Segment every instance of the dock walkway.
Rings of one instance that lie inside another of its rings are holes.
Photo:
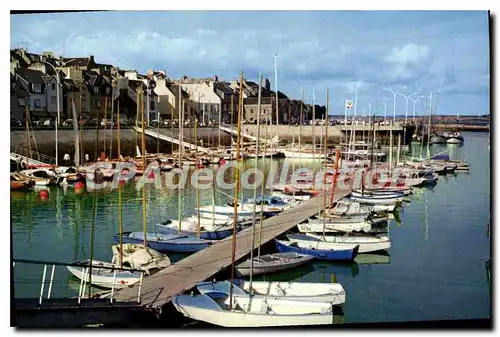
[[[169,302],[172,296],[192,288],[199,282],[207,280],[222,270],[231,265],[232,239],[231,236],[206,248],[151,276],[144,278],[141,293],[141,305],[153,308],[159,308]],[[266,243],[300,223],[319,212],[323,202],[322,194],[263,221],[262,244]],[[237,233],[236,250],[236,261],[241,260],[251,252],[251,237],[252,228]],[[137,298],[136,284],[134,287],[126,288],[117,292],[115,297],[117,301],[130,301]],[[339,200],[349,194],[351,190],[336,188],[334,196],[334,202]],[[258,244],[260,225],[255,226],[255,249]]]
[[[232,128],[223,126],[219,126],[220,130],[231,134],[236,136],[237,134],[237,129],[236,127]],[[242,129],[246,129],[243,125],[241,132],[241,136],[255,142],[257,139],[257,137],[253,135],[249,134]],[[259,142],[264,142],[264,141],[268,144],[272,144],[278,139],[271,139],[269,140],[261,138]]]
[[[145,129],[145,135],[173,143],[177,145],[181,144],[181,142],[176,135],[173,135],[173,133],[164,129],[161,130],[161,132],[154,131],[150,129]],[[194,144],[194,140],[184,137],[184,139],[182,142],[183,146],[192,150],[197,149],[202,152],[209,153],[213,152],[210,149]],[[142,129],[134,126],[133,129],[139,133],[142,133]]]

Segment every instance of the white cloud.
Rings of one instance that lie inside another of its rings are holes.
[[[420,46],[413,43],[409,43],[400,48],[394,47],[391,53],[387,56],[385,60],[391,62],[402,65],[415,64],[424,61],[428,58],[429,52],[429,46]]]

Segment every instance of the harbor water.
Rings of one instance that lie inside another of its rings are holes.
[[[470,172],[440,176],[437,185],[432,188],[417,188],[389,226],[392,246],[387,254],[360,254],[352,263],[313,262],[293,270],[257,278],[268,280],[315,282],[341,282],[347,294],[342,323],[396,322],[431,320],[483,319],[490,318],[491,293],[487,265],[490,259],[490,241],[486,234],[490,215],[490,166],[489,133],[468,133],[464,145],[433,145],[429,148],[433,154],[448,150],[453,158],[467,160],[470,165]],[[40,200],[36,192],[28,193],[11,192],[11,215],[13,258],[65,262],[90,258],[93,193],[76,194],[74,190],[58,187],[49,189],[50,195],[47,200]],[[194,214],[197,193],[190,183],[179,195],[177,190],[156,188],[151,184],[146,184],[147,216],[148,231],[154,231],[155,224],[179,217],[179,203],[182,217]],[[94,241],[94,259],[110,261],[112,256],[113,235],[118,232],[118,190],[109,189],[96,192],[97,202]],[[135,183],[128,183],[123,189],[123,215],[124,231],[143,231],[142,208],[143,191],[136,189]],[[15,281],[15,297],[39,297],[43,266],[17,263],[14,269]],[[77,296],[80,283],[61,266],[55,270],[52,297],[64,297]],[[264,159],[264,171],[275,168],[278,175],[287,159]],[[216,204],[221,205],[230,201],[233,190],[228,189],[215,192]],[[212,205],[213,189],[206,189],[199,192],[200,205]],[[308,167],[307,161],[288,161],[291,167]],[[168,254],[172,261],[176,261],[184,256]],[[253,190],[244,190],[245,196],[252,197]],[[421,148],[415,147],[411,151],[417,155]],[[247,160],[245,165],[253,167],[253,160]]]

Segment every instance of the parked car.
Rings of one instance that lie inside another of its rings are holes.
[[[72,127],[73,125],[73,121],[72,119],[69,119],[65,120],[62,124],[63,127]]]

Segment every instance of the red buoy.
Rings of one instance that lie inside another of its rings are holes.
[[[48,190],[40,190],[38,193],[39,198],[44,200],[49,198],[49,194]]]
[[[74,186],[75,190],[79,189],[77,190],[83,189],[85,188],[85,184],[83,182],[79,181],[77,182],[76,182]]]

